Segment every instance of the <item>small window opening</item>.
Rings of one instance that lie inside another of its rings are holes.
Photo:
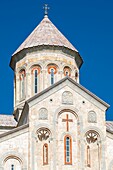
[[[43,147],[43,165],[47,165],[48,163],[48,144],[44,144]]]
[[[66,76],[70,75],[69,74],[66,70]]]
[[[54,69],[51,69],[51,85],[55,84],[54,83]]]
[[[11,168],[11,170],[14,170],[14,165],[12,163]]]
[[[34,75],[35,83],[34,84],[35,88],[34,86],[35,90],[34,90],[36,94],[38,91],[38,72],[39,71],[35,70]]]

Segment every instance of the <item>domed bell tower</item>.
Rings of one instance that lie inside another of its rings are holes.
[[[48,17],[47,9],[48,9],[46,5],[45,11],[45,15],[43,19],[40,23],[27,38],[14,53],[12,56],[10,63],[11,68],[14,70],[15,77],[14,80],[14,110],[18,109],[20,114],[26,100],[27,100],[50,86],[54,86],[55,83],[62,79],[66,76],[68,76],[78,83],[79,83],[79,70],[83,62],[83,61],[78,51],[55,26],[50,20]]]

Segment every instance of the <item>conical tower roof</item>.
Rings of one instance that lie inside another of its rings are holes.
[[[77,62],[79,62],[78,67],[80,67],[81,66],[83,62],[82,59],[79,54],[77,50],[67,39],[56,27],[50,20],[47,15],[46,15],[42,21],[40,23],[26,39],[14,53],[12,56],[11,63],[10,61],[10,65],[13,69],[12,63],[12,59],[14,62],[15,55],[19,53],[19,52],[24,50],[25,49],[29,49],[34,47],[38,47],[43,45],[47,46],[51,46],[62,47],[68,48],[68,49],[73,51],[73,52],[77,53],[78,59],[76,60],[80,60]]]
[[[55,26],[49,19],[46,15],[43,20],[41,22],[33,31],[27,38],[20,46],[15,52],[13,55],[24,49],[38,46],[42,45],[59,46],[63,46],[68,48],[74,51],[78,52],[77,50],[67,39]]]

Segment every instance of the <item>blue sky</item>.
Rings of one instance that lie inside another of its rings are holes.
[[[113,65],[113,4],[113,0],[97,0],[93,1],[89,0],[69,0],[71,1],[65,0],[28,0],[5,0],[0,2],[0,60],[0,113],[5,114],[11,114],[13,111],[13,72],[9,66],[10,59],[12,54],[43,18],[44,14],[43,9],[43,5],[46,3],[50,5],[49,16],[50,19],[57,27],[69,40],[78,50],[82,57],[84,61],[84,63],[81,68],[80,75],[80,83],[92,92],[105,101],[111,105],[111,106],[107,112],[107,120],[113,120]]]

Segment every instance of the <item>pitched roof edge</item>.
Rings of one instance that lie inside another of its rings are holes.
[[[74,81],[74,80],[67,76],[67,77],[64,78],[60,80],[54,84],[47,88],[42,91],[36,95],[27,100],[26,103],[28,103],[40,96],[47,92],[48,91],[52,89],[61,83],[67,80],[70,81],[82,90],[84,91],[95,99],[106,107],[107,107],[107,109],[111,106],[105,102],[94,94],[81,85]]]
[[[75,57],[75,60],[77,63],[79,69],[82,65],[83,64],[83,60],[81,56],[78,51],[75,51],[67,47],[63,46],[53,45],[55,46],[51,45],[40,45],[39,46],[29,47],[30,48],[25,48],[14,54],[12,54],[11,59],[9,65],[14,71],[14,69],[16,60],[16,56],[19,56],[20,52],[23,57],[28,51],[27,50],[31,51],[29,50],[32,49],[36,49],[39,50],[37,49],[41,47],[45,48],[43,47],[48,47],[49,46],[51,49],[51,47],[54,48],[59,48],[59,50],[62,50],[65,54],[67,49],[68,51],[72,52],[69,54]],[[79,61],[79,62],[76,61],[80,60]],[[23,51],[23,55],[22,53]]]
[[[14,133],[29,127],[29,124],[25,124],[25,125],[19,127],[15,127],[15,128],[9,131],[2,134],[0,134],[0,139],[3,137],[7,136]]]

